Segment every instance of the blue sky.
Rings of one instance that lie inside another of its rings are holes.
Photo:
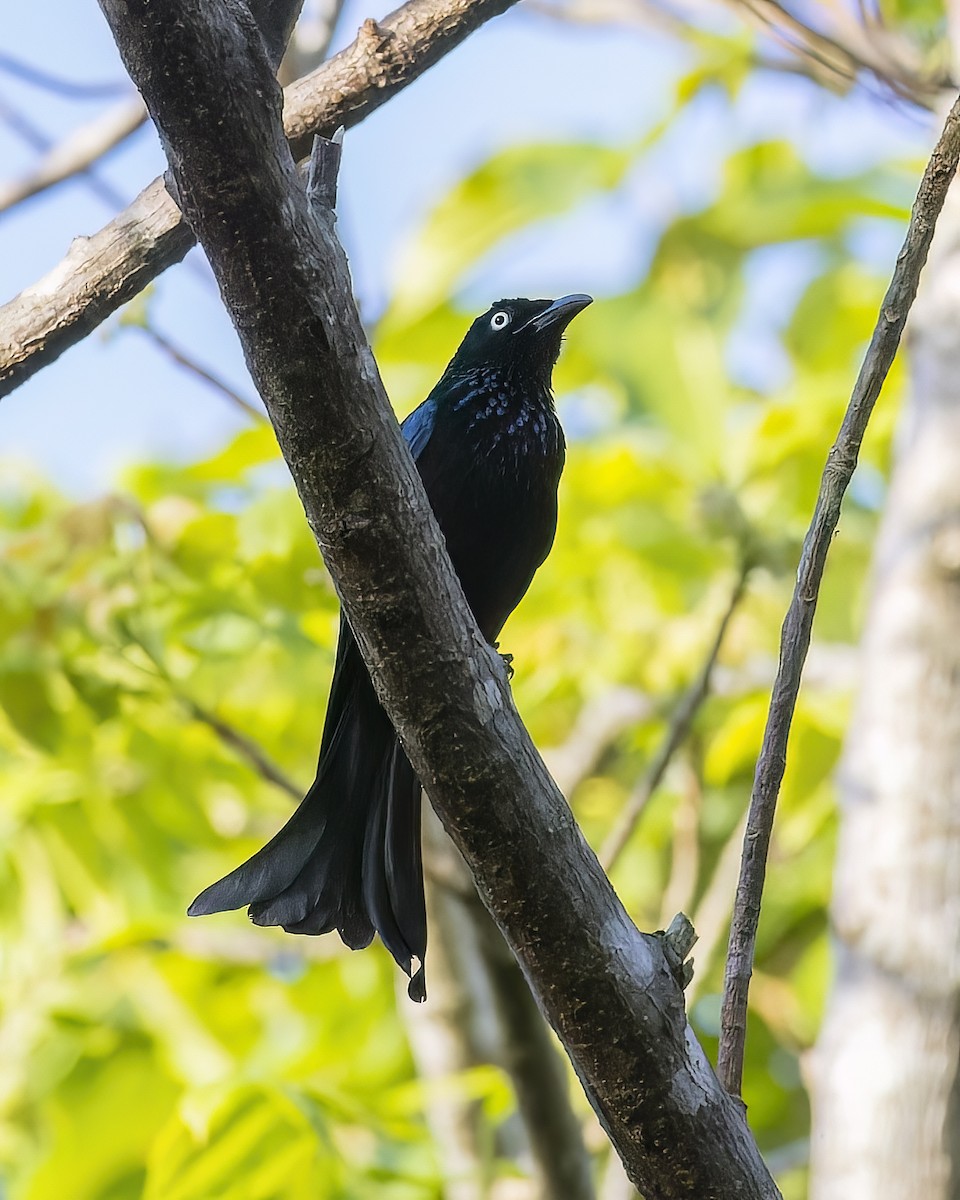
[[[340,225],[364,313],[374,318],[384,305],[401,248],[447,188],[498,147],[531,141],[594,139],[614,144],[634,141],[668,110],[674,81],[686,66],[689,53],[676,42],[645,29],[570,25],[518,8],[493,21],[348,136],[341,179]],[[750,81],[731,108],[718,96],[704,95],[618,194],[563,221],[544,223],[492,256],[464,286],[463,307],[482,307],[497,295],[618,292],[640,271],[658,229],[675,214],[707,200],[729,149],[763,137],[788,136],[819,169],[845,173],[894,154],[920,157],[932,140],[932,130],[915,118],[859,95],[836,99],[800,79],[765,75]],[[0,403],[0,460],[7,471],[28,462],[76,496],[95,494],[113,486],[124,463],[148,457],[187,459],[215,449],[243,421],[225,400],[164,359],[141,335],[109,323]],[[5,17],[5,51],[71,80],[124,83],[124,72],[96,4],[50,0],[17,7]],[[94,232],[113,214],[83,184],[74,181],[0,216],[0,298],[4,300],[51,268],[75,235]],[[206,265],[196,250],[185,264],[160,277],[153,311],[156,326],[252,397],[235,339]],[[52,139],[96,113],[99,104],[64,100],[0,74],[0,100],[25,112]],[[103,174],[123,197],[131,198],[163,168],[154,132],[145,128],[104,164]],[[774,254],[753,273],[758,329],[804,274],[803,262]],[[34,152],[0,123],[0,172],[13,177],[29,167]],[[777,367],[762,339],[747,336],[742,344],[742,371],[759,379]],[[348,0],[336,40],[346,43],[366,16],[382,16],[391,5]],[[889,230],[863,243],[863,254],[881,264],[896,252]]]

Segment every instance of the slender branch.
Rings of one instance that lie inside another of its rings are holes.
[[[280,95],[242,0],[181,0],[160,5],[148,0],[101,0],[123,57],[162,133],[183,206],[217,277],[311,524],[378,692],[418,774],[563,1043],[608,1134],[648,1200],[695,1196],[700,1200],[770,1200],[778,1194],[736,1103],[722,1091],[685,1018],[681,989],[661,939],[639,933],[633,926],[534,749],[513,704],[502,661],[478,631],[381,383],[354,302],[346,259],[334,233],[334,213],[310,209],[279,123]]]
[[[176,365],[195,375],[251,418],[261,423],[265,421],[265,415],[262,410],[243,396],[218,376],[198,363],[184,351],[173,343],[150,324],[137,323],[131,323],[129,327],[139,330],[147,338]]]
[[[587,701],[564,742],[542,749],[541,754],[560,790],[569,798],[580,784],[592,775],[603,758],[628,729],[662,715],[662,706],[652,697],[635,689],[615,687]],[[843,644],[821,645],[811,648],[805,669],[806,687],[823,691],[851,691],[855,684],[857,655],[855,647]],[[710,693],[730,698],[770,688],[776,673],[776,660],[758,655],[733,669],[717,663],[711,675]]]
[[[543,758],[562,793],[569,799],[580,785],[594,773],[603,757],[625,732],[640,723],[650,720],[657,715],[657,706],[651,697],[636,690],[624,687],[614,687],[587,701],[578,715],[568,736],[564,742],[541,751]]]
[[[723,845],[709,881],[691,918],[698,933],[697,970],[686,992],[688,1006],[694,1006],[707,983],[716,952],[723,945],[729,926],[736,888],[741,847],[746,826],[745,813]]]
[[[695,899],[700,868],[701,847],[700,830],[703,796],[703,781],[693,756],[688,749],[677,762],[682,778],[679,798],[673,809],[673,835],[671,841],[671,861],[670,872],[662,894],[659,918],[661,925],[667,925],[675,912],[688,912]]]
[[[489,1200],[493,1149],[489,1124],[476,1097],[458,1088],[450,1089],[450,1080],[479,1065],[498,1062],[498,1034],[489,979],[475,933],[469,901],[473,886],[465,865],[429,805],[424,809],[422,833],[427,918],[430,935],[430,995],[426,1005],[410,1005],[398,976],[398,1001],[420,1078],[424,1083],[426,1116],[443,1170],[445,1200]],[[521,1143],[496,1148],[513,1155],[523,1151],[521,1138],[515,1141]]]
[[[767,858],[777,800],[785,769],[788,740],[827,554],[839,520],[842,499],[855,469],[863,437],[875,403],[897,351],[944,200],[960,159],[960,98],[954,104],[924,172],[901,251],[836,441],[828,454],[813,517],[803,544],[795,589],[782,627],[780,661],[752,790],[726,965],[718,1069],[723,1086],[737,1096],[741,1089],[748,995]]]
[[[70,99],[85,100],[94,100],[117,96],[129,92],[129,85],[125,82],[109,83],[81,83],[64,79],[5,52],[0,52],[0,71],[31,85]]]
[[[488,1061],[500,1065],[511,1077],[523,1130],[538,1177],[538,1194],[542,1200],[594,1200],[590,1157],[585,1147],[581,1125],[570,1102],[570,1081],[564,1064],[518,964],[478,894],[466,864],[430,809],[424,813],[424,858],[431,951],[431,1002],[425,1006],[408,1006],[414,1026],[430,1020],[441,1023],[441,1042],[447,1047],[447,1060],[462,1066]],[[456,1111],[447,1103],[447,1112],[437,1115],[446,1135],[443,1140],[459,1157],[470,1147],[471,1114]],[[436,952],[439,947],[441,963],[439,1013],[437,1007]],[[455,1199],[458,1189],[451,1183],[449,1191]]]
[[[570,1079],[562,1059],[518,965],[478,895],[466,864],[429,807],[424,814],[424,856],[431,951],[431,995],[427,1006],[404,1005],[408,1023],[416,1033],[426,1025],[433,1037],[418,1039],[421,1059],[429,1065],[432,1076],[481,1063],[496,1063],[510,1075],[518,1105],[518,1125],[498,1131],[501,1138],[514,1131],[513,1146],[501,1146],[498,1152],[532,1158],[538,1178],[536,1194],[543,1200],[594,1200],[590,1158],[585,1148],[581,1126],[570,1100]],[[473,1200],[484,1192],[484,1156],[477,1140],[477,1114],[463,1099],[446,1097],[441,1110],[432,1112],[431,1123],[438,1129],[448,1162],[464,1164],[462,1183],[451,1177],[446,1188],[452,1200]]]
[[[269,757],[259,744],[182,691],[162,660],[151,648],[148,642],[139,636],[130,623],[123,623],[123,631],[128,643],[135,645],[149,662],[152,668],[141,668],[163,681],[173,697],[194,719],[210,728],[223,743],[243,758],[262,779],[278,787],[299,802],[304,793]],[[141,523],[150,536],[141,516]]]
[[[934,109],[944,88],[952,86],[946,71],[932,71],[922,55],[906,35],[893,33],[874,22],[864,24],[838,6],[830,12],[825,33],[775,0],[722,0],[724,6],[790,54],[789,59],[754,53],[750,58],[755,64],[774,71],[796,70],[835,90],[848,90],[867,78],[898,97],[925,109]],[[564,0],[560,4],[537,0],[537,9],[550,15],[584,22],[625,21],[663,26],[680,37],[689,37],[691,26],[703,33],[708,6],[688,0],[602,0]],[[708,26],[715,26],[715,16]]]
[[[88,173],[92,166],[144,124],[147,118],[146,109],[139,95],[125,99],[71,132],[60,142],[43,151],[43,157],[23,176],[0,184],[0,212],[8,210],[24,200],[79,174]],[[114,193],[109,196],[111,207],[122,207],[123,199]]]
[[[193,234],[159,178],[106,226],[91,237],[76,239],[63,259],[51,272],[0,308],[0,398],[83,338],[167,268],[182,259],[194,243]],[[339,126],[353,127],[423,73],[489,19],[507,10],[516,0],[411,0],[380,23],[365,21],[355,42],[285,91],[283,109],[284,127],[299,157],[306,157],[314,133],[330,133]]]
[[[55,147],[47,135],[30,118],[0,95],[0,118],[25,142],[42,155],[47,155],[55,151]],[[90,165],[81,169],[88,187],[110,209],[121,208],[125,198]]]
[[[288,45],[278,73],[281,84],[285,86],[317,69],[327,57],[329,48],[344,6],[344,0],[326,0],[322,11],[309,11],[301,16]]]
[[[194,719],[210,728],[223,743],[235,751],[263,780],[277,786],[299,803],[304,792],[273,762],[253,739],[236,729],[225,720],[188,697],[175,693],[177,699],[189,712]]]
[[[644,775],[632,792],[617,823],[602,846],[599,856],[601,864],[608,873],[615,865],[627,844],[639,820],[660,783],[677,750],[685,740],[696,716],[709,693],[712,674],[729,624],[743,596],[751,567],[745,563],[741,568],[713,640],[699,672],[676,708],[662,743]]]
[[[930,76],[924,73],[921,58],[915,47],[904,37],[862,26],[854,19],[842,20],[840,13],[834,13],[830,33],[824,33],[803,21],[777,0],[726,0],[727,5],[766,31],[792,52],[838,74],[853,83],[861,72],[867,72],[897,95],[927,109],[934,109],[943,89],[951,84],[948,78]]]

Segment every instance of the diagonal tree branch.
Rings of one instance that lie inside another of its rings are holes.
[[[260,32],[266,51],[268,60],[274,71],[278,69],[302,8],[304,0],[247,0],[248,7]]]
[[[600,861],[606,871],[610,871],[619,859],[644,811],[659,785],[676,752],[686,738],[701,707],[709,694],[712,676],[728,626],[743,596],[751,568],[746,560],[740,569],[729,599],[707,654],[696,677],[685,692],[672,716],[663,740],[644,775],[633,790],[616,824],[604,842],[599,855]]]
[[[0,398],[83,338],[169,266],[183,259],[195,240],[161,179],[156,179],[113,221],[93,236],[75,239],[64,259],[51,272],[0,308]],[[366,20],[354,42],[307,77],[291,85],[284,98],[284,126],[298,157],[306,157],[312,135],[355,125],[414,80],[489,19],[507,10],[516,0],[411,0],[380,23]]]
[[[279,123],[279,93],[242,1],[101,0],[122,54],[163,135],[185,211],[211,262],[307,513],[380,696],[424,784],[574,1064],[591,1101],[632,1176],[650,1200],[695,1196],[699,1200],[770,1200],[778,1194],[736,1103],[721,1089],[685,1018],[681,990],[660,939],[639,933],[626,915],[516,715],[501,660],[476,627],[381,383],[353,301],[346,259],[336,238],[332,212],[311,212]]]
[[[195,720],[211,729],[224,744],[234,750],[263,780],[276,786],[297,802],[302,798],[303,792],[267,755],[258,743],[212,711],[185,696],[174,693],[176,697]]]
[[[50,153],[56,153],[56,149],[44,131],[37,126],[29,116],[10,103],[4,96],[0,94],[0,120],[33,149],[44,157],[41,167]],[[109,209],[114,210],[123,206],[124,198],[96,169],[95,165],[91,164],[81,169],[88,187]],[[7,185],[0,184],[0,201]],[[19,197],[13,195],[14,202]]]
[[[178,366],[194,375],[220,394],[249,418],[259,423],[263,423],[265,419],[263,412],[218,375],[202,365],[148,322],[142,324],[133,322],[129,327],[137,330],[150,340],[155,347]]]
[[[731,927],[724,986],[718,1068],[721,1080],[728,1091],[738,1096],[741,1089],[748,995],[767,859],[776,805],[785,769],[788,740],[828,551],[839,521],[842,500],[854,472],[869,418],[897,351],[946,194],[960,161],[960,98],[952,108],[922,177],[907,232],[840,430],[827,458],[812,521],[804,540],[795,588],[782,628],[780,658],[750,801],[740,874]]]
[[[45,190],[77,175],[88,172],[91,167],[139,128],[148,118],[141,98],[137,96],[122,101],[101,113],[94,119],[73,130],[60,142],[51,146],[31,168],[20,177],[0,183],[0,213]]]
[[[0,71],[33,86],[73,100],[99,100],[105,98],[114,98],[128,91],[128,86],[125,81],[113,83],[91,83],[69,80],[37,67],[30,63],[5,52],[0,52]]]

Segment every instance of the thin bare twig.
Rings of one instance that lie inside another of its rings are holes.
[[[517,961],[472,885],[468,903],[489,980],[501,1036],[501,1064],[511,1078],[539,1177],[541,1200],[592,1200],[595,1195],[590,1159],[585,1147],[582,1128],[570,1100],[569,1074]]]
[[[18,136],[35,150],[46,156],[54,151],[54,144],[44,131],[19,109],[0,95],[0,119]],[[80,170],[88,186],[111,210],[122,208],[125,202],[121,194],[97,174],[91,164]]]
[[[522,1136],[514,1138],[512,1144],[496,1145],[490,1123],[476,1094],[455,1084],[467,1070],[499,1061],[499,1037],[489,979],[480,951],[468,899],[474,888],[468,870],[428,804],[423,811],[423,857],[426,880],[426,910],[430,934],[431,982],[428,1003],[411,1006],[402,995],[398,1001],[398,1012],[404,1022],[419,1076],[425,1086],[425,1114],[444,1177],[444,1200],[486,1200],[492,1191],[493,1155],[499,1152],[517,1158],[525,1149]],[[514,1125],[512,1133],[522,1132]]]
[[[207,726],[228,746],[247,762],[262,779],[278,787],[299,803],[304,790],[296,786],[281,769],[275,765],[255,741],[206,708],[174,690],[175,697],[190,713],[194,719]]]
[[[427,908],[432,950],[430,1001],[424,1006],[403,1005],[409,1028],[421,1034],[414,1047],[430,1076],[445,1075],[482,1063],[496,1063],[510,1075],[517,1101],[517,1123],[497,1130],[497,1153],[520,1160],[531,1158],[536,1178],[535,1194],[542,1200],[593,1200],[590,1159],[584,1145],[581,1124],[571,1104],[569,1075],[520,968],[481,901],[465,863],[428,805],[423,821],[424,861],[428,879]],[[477,1139],[485,1133],[474,1103],[454,1094],[443,1096],[443,1105],[431,1110],[430,1119],[447,1166],[446,1192],[452,1200],[469,1200],[500,1194],[488,1181],[490,1148]]]
[[[709,692],[712,674],[729,623],[743,596],[751,566],[746,562],[740,569],[736,582],[710,648],[698,674],[682,698],[673,715],[664,739],[646,772],[632,792],[617,823],[607,837],[598,856],[601,864],[608,873],[616,863],[628,842],[643,812],[659,785],[675,753],[686,737],[697,714]]]
[[[725,932],[728,928],[736,889],[740,854],[746,823],[745,815],[724,843],[709,881],[691,918],[699,936],[696,961],[697,970],[686,992],[688,1009],[692,1009],[706,986],[715,954],[723,942]]]
[[[150,339],[152,343],[177,365],[195,375],[256,421],[263,423],[267,420],[265,413],[249,400],[242,396],[218,376],[199,364],[184,351],[173,343],[150,324],[131,323],[130,327],[137,329]]]
[[[674,807],[670,873],[662,894],[659,922],[659,927],[666,928],[674,914],[690,910],[696,893],[701,858],[700,825],[703,796],[703,782],[689,749],[677,761],[682,777],[679,801]]]
[[[870,79],[901,99],[927,109],[934,108],[941,90],[951,85],[943,72],[932,71],[915,45],[903,33],[894,33],[875,22],[865,24],[838,7],[824,14],[823,31],[776,0],[723,0],[724,6],[787,51],[790,57],[778,58],[757,52],[749,56],[752,62],[768,70],[799,72],[832,89],[845,91]],[[534,0],[538,10],[554,17],[592,23],[625,21],[663,27],[687,39],[693,27],[703,36],[715,27],[715,5],[693,0],[567,0]]]
[[[657,716],[658,708],[653,698],[632,688],[613,687],[587,701],[578,715],[568,736],[562,743],[542,750],[542,757],[561,792],[569,799],[580,785],[594,773],[603,757],[626,731]]]
[[[920,54],[905,37],[894,36],[890,32],[864,27],[854,20],[844,20],[834,13],[829,33],[824,33],[805,22],[776,0],[725,0],[737,12],[745,14],[793,53],[810,59],[854,83],[861,72],[866,72],[901,98],[928,109],[934,108],[947,80],[924,75]]]
[[[0,396],[4,395],[86,335],[169,266],[183,258],[195,240],[161,179],[156,180],[97,234],[75,240],[67,254],[54,269],[0,308]],[[287,87],[282,111],[286,133],[299,157],[306,157],[313,134],[358,123],[429,68],[487,20],[509,8],[515,0],[410,0],[380,23],[365,21],[355,41],[311,74]]]
[[[172,697],[197,721],[208,726],[221,740],[247,762],[262,779],[278,787],[299,802],[304,791],[291,781],[280,768],[273,763],[259,745],[247,735],[235,729],[231,724],[191,698],[182,691],[160,657],[151,647],[148,639],[142,638],[128,622],[123,622],[122,629],[128,643],[136,646],[150,663],[149,668],[138,663],[139,669],[144,671],[154,680],[159,679],[169,690]]]
[[[20,177],[0,184],[0,212],[8,210],[24,200],[77,175],[86,174],[88,181],[90,168],[145,123],[147,118],[146,109],[140,97],[135,95],[111,107],[69,133],[58,143],[52,144],[43,136],[33,139],[34,146],[42,152],[42,158]],[[122,207],[124,200],[111,190],[110,194],[98,193],[114,207]]]
[[[960,160],[960,98],[954,103],[922,178],[903,245],[836,441],[828,454],[812,521],[804,540],[795,589],[782,627],[780,661],[752,790],[726,966],[717,1075],[728,1092],[738,1096],[741,1090],[748,994],[770,838],[778,796],[785,769],[788,740],[827,554],[839,520],[842,499],[855,469],[862,440],[876,400],[896,354],[944,200]]]
[[[46,71],[5,52],[0,52],[0,71],[31,85],[70,99],[85,100],[93,100],[114,97],[125,93],[129,94],[130,88],[128,82],[120,81],[113,83],[80,83],[62,78],[50,72]]]

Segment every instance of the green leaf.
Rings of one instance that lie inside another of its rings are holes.
[[[390,307],[383,321],[385,333],[400,325],[407,325],[444,302],[464,272],[506,236],[531,223],[563,213],[596,191],[611,189],[622,180],[634,157],[629,149],[605,147],[589,143],[516,146],[497,153],[453,188],[434,210],[420,234],[411,243],[400,262]]]
[[[36,746],[50,753],[56,752],[62,731],[62,722],[60,714],[53,702],[46,677],[38,671],[25,668],[0,668],[0,706],[15,729],[25,738]]]

